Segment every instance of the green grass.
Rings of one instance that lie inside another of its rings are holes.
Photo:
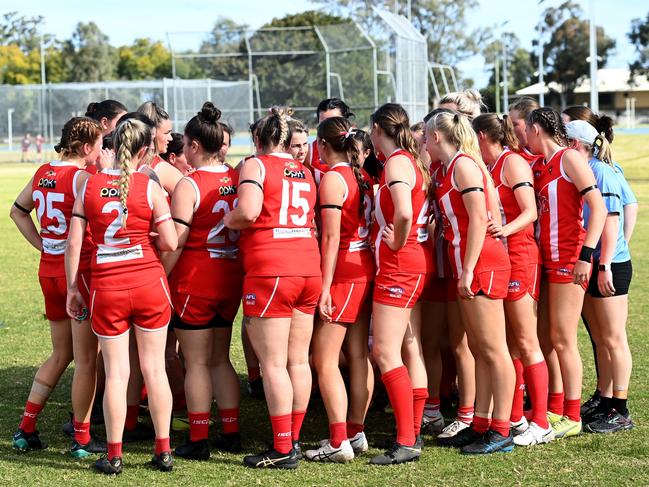
[[[617,485],[649,485],[649,427],[649,334],[645,317],[649,315],[649,228],[646,213],[649,202],[649,136],[627,136],[619,135],[614,144],[615,157],[623,166],[640,201],[640,216],[632,244],[634,272],[628,328],[634,359],[630,404],[637,427],[633,431],[609,437],[586,435],[532,449],[517,449],[511,454],[469,459],[454,451],[435,448],[430,441],[419,463],[387,468],[369,467],[364,456],[347,465],[325,465],[302,462],[296,472],[251,471],[241,466],[241,456],[214,453],[210,461],[202,463],[177,460],[173,474],[163,474],[145,467],[152,446],[126,445],[124,461],[126,468],[120,478],[107,478],[89,471],[90,460],[75,460],[65,454],[70,442],[59,430],[70,409],[69,393],[71,370],[67,371],[39,419],[39,429],[50,444],[48,451],[19,454],[11,450],[11,437],[17,426],[34,373],[50,349],[48,326],[42,315],[42,299],[37,280],[38,255],[20,236],[8,216],[12,201],[36,168],[34,164],[3,163],[0,167],[0,288],[0,465],[0,485],[184,485],[512,485],[563,485],[594,484]],[[242,409],[242,431],[246,452],[265,447],[265,441],[271,435],[264,403],[244,398]],[[321,402],[315,401],[307,416],[303,432],[303,442],[308,445],[327,435],[327,422]],[[371,442],[385,438],[392,430],[392,418],[376,412],[370,412],[367,430]],[[594,388],[594,373],[590,348],[586,334],[580,329],[580,342],[584,364],[585,394]],[[244,381],[245,368],[239,339],[235,337],[232,353],[236,367]],[[172,437],[173,446],[182,440],[182,435]]]

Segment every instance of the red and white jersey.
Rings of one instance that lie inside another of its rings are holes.
[[[442,215],[438,202],[438,193],[443,184],[445,177],[443,165],[440,161],[439,163],[432,163],[430,167],[433,196],[431,206],[432,210],[432,214],[436,222],[434,234],[431,238],[433,242],[436,273],[437,277],[442,278],[449,278],[453,276],[448,257],[448,244],[444,237],[444,227]]]
[[[555,152],[547,162],[539,161],[533,168],[535,190],[537,199],[538,216],[537,237],[541,252],[544,265],[573,263],[577,258],[585,238],[586,232],[583,225],[583,202],[580,193],[563,169],[563,157],[569,148],[562,148]]]
[[[517,153],[527,161],[532,168],[535,165],[537,161],[542,160],[544,159],[543,155],[540,155],[534,154],[526,148],[521,148]]]
[[[373,209],[373,186],[370,176],[361,168],[363,187],[361,191],[350,163],[342,162],[330,167],[328,172],[334,173],[339,177],[345,188],[345,193],[342,206],[339,251],[334,274],[334,282],[366,281],[372,280],[374,275],[374,259],[370,247],[371,216]],[[361,213],[360,209],[361,200],[363,204]]]
[[[128,214],[126,229],[122,228],[124,211],[119,199],[120,191],[119,185],[120,171],[116,169],[105,169],[89,178],[82,195],[86,217],[89,223],[96,248],[92,264],[92,284],[93,288],[118,290],[131,289],[166,277],[150,234],[153,223],[153,213],[152,190],[155,183],[147,176],[138,172],[132,173],[127,199]]]
[[[395,210],[391,194],[385,179],[385,171],[383,172],[379,186],[375,196],[375,222],[373,226],[373,235],[375,246],[375,259],[378,273],[390,274],[397,273],[432,274],[434,269],[432,242],[429,238],[427,225],[429,220],[429,202],[424,184],[423,176],[410,153],[401,149],[398,149],[388,157],[387,166],[390,158],[401,155],[408,158],[412,172],[412,177],[407,179],[414,181],[411,191],[412,210],[414,218],[405,245],[397,251],[391,250],[381,238],[384,228],[393,221]]]
[[[312,169],[313,174],[316,186],[319,186],[322,177],[329,169],[327,165],[321,161],[318,150],[317,145],[317,139],[310,143],[309,148],[308,160],[304,162],[306,162]]]
[[[503,172],[506,159],[516,153],[506,148],[498,157],[494,164],[489,168],[498,197],[501,217],[503,226],[517,218],[521,213],[514,191],[503,183]],[[530,223],[527,227],[518,232],[507,237],[500,237],[507,248],[511,263],[513,267],[523,265],[536,264],[540,262],[540,256],[539,249],[534,236],[534,224]]]
[[[222,221],[225,215],[235,208],[237,203],[237,189],[239,173],[227,165],[200,167],[184,178],[192,185],[196,194],[194,213],[185,245],[179,259],[170,276],[169,283],[172,291],[208,298],[217,299],[224,285],[231,284],[234,272],[241,275],[243,271],[238,253],[239,231],[227,229]]]
[[[458,152],[451,161],[447,169],[444,180],[436,195],[437,200],[442,216],[444,237],[449,244],[448,249],[454,279],[458,279],[462,275],[468,235],[469,217],[461,193],[454,182],[454,172],[457,161],[460,157],[472,158],[465,154]],[[510,263],[503,244],[486,233],[482,249],[474,270],[474,274],[486,271],[504,270],[510,268]],[[486,210],[489,217],[489,200],[486,193],[487,179],[483,173],[482,177],[485,190],[482,194],[485,199]]]
[[[77,179],[81,171],[79,167],[73,163],[61,161],[54,161],[40,166],[35,173],[32,184],[32,197],[40,227],[40,234],[43,246],[40,259],[39,272],[39,277],[65,277],[64,254],[72,211],[77,192]]]
[[[312,173],[303,165],[285,153],[273,153],[253,158],[260,167],[264,199],[260,215],[252,225],[241,232],[240,244],[246,275],[251,277],[274,276],[320,276],[320,255],[316,238],[314,220],[317,195]]]

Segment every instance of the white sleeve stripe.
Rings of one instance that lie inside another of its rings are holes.
[[[192,178],[187,177],[183,178],[185,179],[191,184],[194,189],[196,196],[196,200],[193,207],[193,211],[194,213],[198,210],[200,203],[201,198],[200,191],[196,183]]]

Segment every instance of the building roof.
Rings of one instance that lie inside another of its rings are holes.
[[[630,92],[649,91],[649,80],[646,75],[636,76],[633,85],[629,85],[630,70],[623,68],[598,69],[597,81],[598,91],[602,93],[611,92]],[[532,96],[540,94],[540,84],[536,83],[516,91],[516,95],[524,95]],[[577,86],[574,91],[576,93],[590,93],[590,78],[584,78]],[[554,82],[550,82],[545,85],[543,92],[547,94],[550,90],[560,92],[561,90],[558,84]]]

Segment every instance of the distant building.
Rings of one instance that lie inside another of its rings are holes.
[[[636,76],[633,84],[629,84],[630,73],[629,69],[619,69],[598,69],[598,78],[599,104],[600,110],[618,116],[623,115],[627,107],[627,98],[635,98],[636,116],[649,115],[649,79],[645,76]],[[575,104],[590,104],[590,78],[586,78],[578,84],[574,92],[575,96]],[[537,83],[516,91],[516,96],[526,96],[538,97],[541,86]],[[545,85],[545,94],[560,93],[560,86],[553,81]]]

